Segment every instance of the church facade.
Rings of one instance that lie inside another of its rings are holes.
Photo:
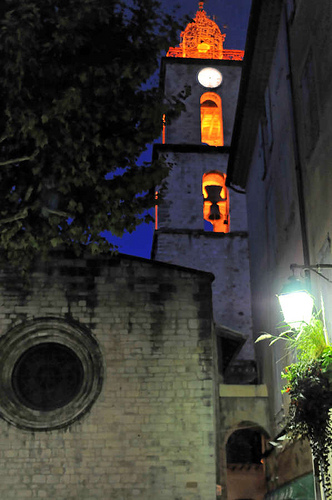
[[[39,498],[71,500],[130,499],[214,499],[216,487],[216,395],[210,274],[124,256],[117,258],[79,259],[56,255],[53,262],[38,268],[20,288],[18,279],[9,273],[1,273],[1,302],[0,439],[0,498]]]

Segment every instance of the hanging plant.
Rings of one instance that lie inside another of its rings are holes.
[[[285,341],[287,349],[293,350],[298,362],[289,364],[280,375],[288,381],[282,391],[289,394],[290,398],[289,412],[286,421],[286,431],[289,439],[308,439],[311,445],[313,456],[319,465],[319,479],[328,498],[332,498],[332,487],[329,475],[329,454],[332,449],[332,429],[330,409],[332,408],[332,346],[327,343],[322,322],[319,318],[315,317],[308,323],[303,323],[299,331],[289,330],[277,336],[266,334],[260,336],[255,342],[270,338],[270,346],[277,341]]]

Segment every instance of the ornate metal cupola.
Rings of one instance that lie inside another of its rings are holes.
[[[223,48],[223,43],[227,35],[222,34],[216,22],[210,19],[203,8],[205,2],[199,2],[199,8],[193,21],[187,25],[185,29],[181,34],[181,39],[179,47],[170,47],[167,56],[172,57],[197,58],[202,59],[215,59],[238,60],[242,60],[244,55],[244,51],[238,50],[228,50]]]

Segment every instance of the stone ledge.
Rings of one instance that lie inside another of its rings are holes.
[[[265,384],[259,385],[232,385],[220,384],[219,389],[219,396],[225,398],[249,398],[247,397],[256,398],[267,398],[268,396],[267,386]]]
[[[248,231],[232,231],[228,233],[215,232],[211,231],[206,231],[203,229],[172,228],[164,227],[154,231],[156,236],[163,234],[184,235],[188,235],[196,237],[201,237],[201,236],[218,239],[224,239],[222,238],[228,239],[237,237],[246,238],[248,237]]]

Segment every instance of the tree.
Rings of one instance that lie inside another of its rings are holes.
[[[5,258],[15,263],[27,264],[34,255],[47,256],[50,250],[59,246],[71,246],[78,254],[83,246],[93,252],[109,251],[110,244],[100,237],[100,231],[107,230],[121,236],[125,230],[132,231],[141,220],[140,215],[155,203],[153,189],[166,176],[166,167],[159,161],[137,167],[137,160],[145,147],[160,135],[162,113],[178,113],[183,107],[183,92],[174,97],[171,103],[165,103],[158,87],[150,87],[147,83],[158,67],[160,53],[174,41],[178,26],[170,16],[162,13],[160,3],[154,0],[134,0],[130,3],[118,0],[5,0],[0,7],[0,51],[1,63],[0,86],[0,248]]]

